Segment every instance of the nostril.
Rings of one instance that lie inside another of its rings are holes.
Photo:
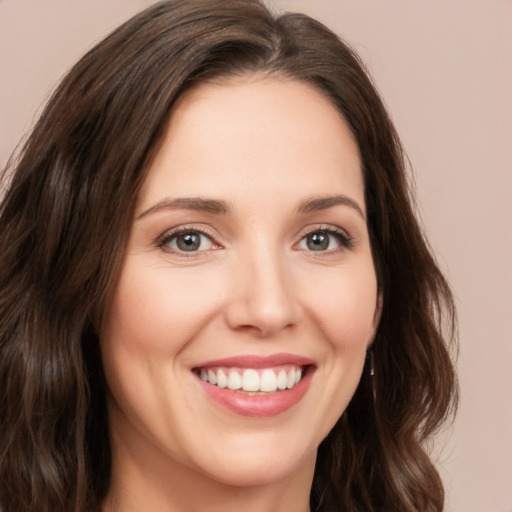
[[[290,323],[285,325],[275,324],[271,324],[267,322],[261,321],[257,322],[253,325],[246,324],[235,327],[238,332],[245,333],[260,338],[264,338],[272,336],[282,331],[287,330],[293,329],[294,324]]]

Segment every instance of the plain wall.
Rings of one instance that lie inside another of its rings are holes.
[[[273,0],[276,9],[300,10],[315,16],[351,42],[367,64],[389,108],[415,170],[419,201],[430,240],[453,286],[459,308],[461,353],[459,362],[462,398],[458,417],[438,462],[448,489],[448,512],[512,512],[512,186],[512,2],[508,0],[386,0]],[[86,49],[130,15],[153,2],[145,0],[0,0],[0,166],[4,165],[18,141],[30,127],[41,104],[61,76]]]

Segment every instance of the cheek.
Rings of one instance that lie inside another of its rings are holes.
[[[318,369],[318,382],[322,384],[313,389],[315,402],[318,406],[318,420],[311,435],[315,435],[320,442],[328,433],[345,411],[360,381],[368,346],[372,342],[376,327],[377,285],[373,265],[368,263],[360,266],[355,265],[337,268],[335,272],[327,272],[323,275],[317,274],[317,286],[308,295],[308,312],[315,332],[320,334],[318,346],[322,354],[319,359],[322,363]]]
[[[348,270],[342,269],[337,273],[333,273],[324,282],[324,286],[318,286],[308,293],[309,307],[318,326],[323,332],[324,336],[329,342],[331,350],[347,352],[364,353],[371,342],[375,333],[377,313],[377,285],[373,266],[366,265],[359,268]]]
[[[147,355],[160,353],[169,355],[178,351],[207,320],[216,298],[212,296],[214,288],[201,286],[205,281],[192,273],[173,272],[167,268],[164,272],[149,265],[138,265],[134,264],[125,266],[122,273],[103,334],[106,339],[119,340],[125,350],[141,351]]]
[[[175,417],[175,410],[182,410],[186,405],[184,396],[168,394],[169,390],[181,383],[182,373],[174,371],[180,363],[180,353],[188,344],[207,317],[205,310],[198,301],[204,292],[189,279],[181,278],[168,270],[150,264],[141,264],[135,256],[127,260],[121,274],[108,316],[101,333],[102,360],[110,394],[111,423],[122,432],[127,424],[132,424],[151,437],[156,433],[164,439],[170,424],[177,424],[179,418]],[[168,403],[172,395],[173,407]],[[188,289],[189,293],[178,293]]]

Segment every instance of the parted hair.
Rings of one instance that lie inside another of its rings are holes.
[[[392,123],[360,59],[340,38],[316,20],[301,14],[273,14],[260,0],[172,0],[157,3],[135,16],[90,50],[66,75],[46,105],[29,138],[2,172],[3,199],[0,208],[0,512],[98,512],[110,484],[111,460],[105,385],[99,349],[102,319],[106,315],[124,255],[138,193],[177,99],[194,84],[254,74],[304,81],[323,93],[346,121],[358,143],[363,171],[368,226],[382,304],[381,321],[371,348],[374,371],[370,371],[370,354],[361,379],[350,405],[319,448],[310,501],[312,511],[374,512],[441,512],[444,499],[443,485],[427,449],[430,440],[455,409],[458,389],[451,355],[456,344],[455,313],[451,292],[433,256],[416,215],[407,162]]]

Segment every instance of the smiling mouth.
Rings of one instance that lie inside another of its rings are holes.
[[[221,366],[204,368],[206,367],[195,368],[194,371],[201,380],[218,388],[225,389],[225,388],[245,394],[267,394],[285,391],[292,389],[299,383],[307,370],[309,366],[302,366],[291,364],[286,364],[268,368],[245,368]]]

